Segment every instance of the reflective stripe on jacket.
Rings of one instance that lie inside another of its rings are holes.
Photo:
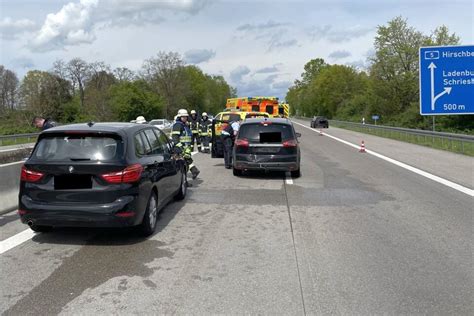
[[[191,144],[192,138],[192,133],[188,126],[181,121],[177,120],[174,124],[171,133],[172,139],[176,145],[177,146],[181,147],[182,146],[188,146]]]

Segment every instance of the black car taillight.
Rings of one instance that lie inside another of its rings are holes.
[[[25,166],[22,166],[21,173],[21,181],[28,182],[36,182],[40,180],[44,175],[43,173],[27,169]]]
[[[297,147],[297,143],[298,144],[296,140],[292,139],[291,140],[287,140],[282,143],[283,147],[287,148],[296,147]]]
[[[243,138],[241,139],[236,139],[235,142],[235,146],[240,147],[249,147],[249,141],[247,139]]]
[[[143,171],[143,166],[139,164],[135,164],[130,166],[129,166],[122,170],[121,171],[104,174],[101,175],[102,178],[109,183],[113,184],[126,183],[130,183],[137,182],[141,177],[141,175]]]

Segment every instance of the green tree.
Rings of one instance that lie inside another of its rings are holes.
[[[90,79],[85,82],[84,97],[85,102],[84,109],[94,120],[103,121],[113,120],[115,117],[112,107],[110,105],[110,88],[116,81],[114,75],[104,70],[100,70],[91,75]]]
[[[64,105],[68,103],[71,99],[69,82],[60,78],[57,76],[44,71],[32,70],[34,71],[29,71],[23,79],[20,88],[20,93],[24,107],[25,107],[36,115],[40,115],[46,117],[52,117],[56,119],[60,118],[62,114]]]
[[[206,84],[207,79],[204,73],[196,66],[192,65],[188,65],[183,68],[183,77],[186,88],[185,96],[186,102],[186,106],[191,110],[195,110],[201,112],[205,110],[208,103],[208,93],[207,89]]]
[[[301,75],[302,79],[302,84],[304,85],[308,84],[316,78],[324,68],[325,68],[329,65],[321,58],[315,58],[317,59],[313,59],[306,63],[304,67],[304,71]]]
[[[412,103],[418,99],[418,49],[428,41],[428,37],[408,25],[406,20],[401,17],[397,17],[384,26],[379,26],[377,30],[377,35],[375,39],[375,55],[372,60],[373,63],[370,69],[371,78],[374,82],[375,93],[379,95],[387,98],[382,115],[391,116],[401,113],[408,109]]]
[[[162,96],[165,102],[164,107],[164,115],[168,118],[175,114],[185,101],[184,97],[185,93],[183,82],[184,72],[184,62],[179,54],[174,52],[159,52],[156,56],[148,59],[143,63],[142,72],[144,78],[158,95]]]
[[[429,46],[458,45],[460,44],[460,38],[454,33],[450,34],[449,28],[447,26],[443,25],[438,27],[432,32],[432,33],[429,39],[428,44]]]
[[[110,87],[110,98],[111,106],[116,116],[119,121],[130,121],[141,115],[143,115],[147,120],[163,117],[164,101],[154,93],[148,83],[143,80],[139,80],[132,82],[121,82]]]

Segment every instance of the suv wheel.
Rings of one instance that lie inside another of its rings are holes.
[[[157,218],[158,214],[157,203],[157,198],[156,193],[152,192],[149,199],[146,210],[144,215],[143,220],[140,226],[140,231],[142,235],[147,237],[154,233],[156,226]]]
[[[186,170],[184,167],[181,171],[181,182],[180,187],[178,193],[174,196],[175,200],[182,200],[185,198],[187,191],[187,185],[188,187],[187,181]]]
[[[236,169],[237,168],[233,168],[233,175],[236,176],[241,176],[242,174],[242,170]]]
[[[301,172],[299,168],[298,170],[291,171],[291,177],[294,178],[299,178],[301,176]]]

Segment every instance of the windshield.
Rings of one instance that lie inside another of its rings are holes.
[[[122,143],[118,139],[110,137],[96,136],[83,136],[77,135],[69,136],[62,136],[46,137],[41,139],[38,144],[32,155],[33,159],[41,161],[110,161],[119,159],[122,155]]]

